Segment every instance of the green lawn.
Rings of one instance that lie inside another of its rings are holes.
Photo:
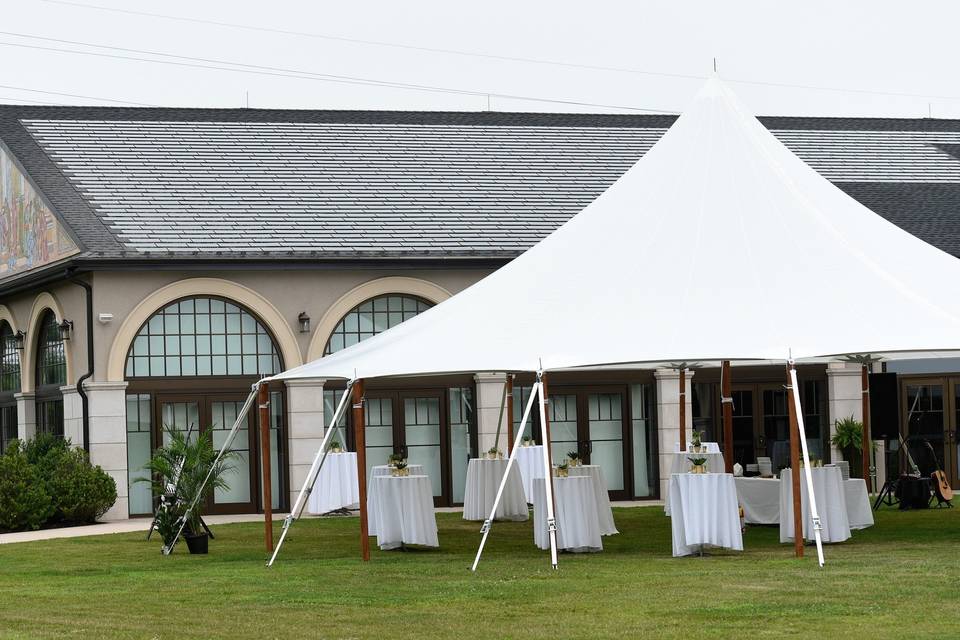
[[[744,537],[746,552],[679,559],[671,558],[669,521],[657,507],[614,510],[621,535],[606,539],[603,554],[561,556],[560,571],[551,571],[547,554],[533,548],[531,523],[497,523],[477,574],[468,571],[479,538],[477,524],[463,522],[457,514],[438,514],[441,550],[374,552],[370,563],[358,561],[357,518],[306,520],[297,524],[275,568],[265,569],[261,526],[250,524],[217,526],[210,556],[189,556],[182,544],[172,558],[160,556],[158,541],[144,542],[142,534],[124,534],[0,546],[0,638],[65,637],[102,638],[383,638],[614,637],[701,638],[858,637],[866,640],[960,636],[957,601],[960,576],[960,509],[914,512],[880,511],[875,528],[855,533],[851,542],[826,547],[827,567],[818,570],[812,547],[803,561],[792,558],[792,546],[779,544],[776,528],[749,528]]]

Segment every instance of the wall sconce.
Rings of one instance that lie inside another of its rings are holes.
[[[310,318],[305,312],[301,312],[298,316],[297,320],[298,320],[299,331],[302,333],[310,333]]]
[[[22,330],[18,330],[15,335],[15,348],[20,351],[23,351],[25,345],[25,341],[26,333]]]
[[[58,326],[60,337],[62,341],[66,341],[70,340],[71,332],[72,334],[73,322],[65,318]]]

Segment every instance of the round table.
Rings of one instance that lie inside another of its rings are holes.
[[[743,477],[734,477],[739,502],[744,511],[744,522],[748,524],[771,525],[778,524],[780,519],[780,484],[778,478]]]
[[[673,557],[696,554],[706,545],[737,550],[743,549],[736,490],[733,474],[711,473],[701,474],[682,473],[671,475],[670,484],[671,520]]]
[[[369,535],[374,536],[378,534],[377,524],[373,517],[368,514],[373,514],[373,505],[379,486],[373,480],[378,477],[391,477],[392,468],[388,465],[376,465],[371,468],[371,476],[368,482],[367,498],[368,520],[368,531]],[[408,465],[409,475],[425,475],[422,465]]]
[[[522,445],[518,448],[516,461],[520,471],[525,495],[528,503],[533,503],[533,481],[538,478],[544,478],[543,457],[543,449],[542,445],[525,446]]]
[[[865,481],[859,478],[844,480],[845,495],[849,525],[852,530],[864,529],[874,525],[873,511],[868,494]]]
[[[464,499],[463,516],[464,520],[483,521],[489,517],[499,486],[507,469],[508,459],[494,459],[475,458],[468,461]],[[509,475],[495,515],[496,520],[524,521],[528,519],[529,513],[521,476],[519,469],[514,465]]]
[[[692,466],[689,458],[699,457],[703,457],[707,459],[707,471],[711,473],[724,473],[725,469],[725,462],[722,454],[718,452],[701,454],[695,454],[676,451],[669,454],[670,474],[684,474],[689,472]],[[668,483],[667,496],[665,497],[664,510],[666,515],[671,515],[671,502],[669,498],[669,489],[670,483]]]
[[[373,476],[370,488],[377,488],[371,492],[371,499],[368,503],[370,525],[376,523],[376,529],[377,543],[382,550],[394,549],[406,544],[438,547],[437,528],[433,504],[432,486],[429,477],[425,475],[412,475],[400,477],[385,475]]]
[[[840,469],[836,467],[815,467],[810,469],[822,529],[821,538],[824,543],[833,543],[845,541],[851,537],[846,501],[846,493]],[[780,543],[792,541],[794,537],[792,482],[791,468],[781,470],[780,483]],[[801,501],[801,512],[803,516],[803,534],[806,540],[815,540],[804,469],[800,470]]]
[[[587,476],[592,479],[598,512],[598,519],[601,535],[606,536],[618,534],[615,524],[609,499],[609,493],[606,486],[601,467],[597,465],[579,465],[568,469],[569,476]]]
[[[595,552],[603,550],[599,523],[597,515],[596,495],[591,477],[587,476],[553,477],[555,494],[557,535],[557,545],[559,549],[575,552]],[[533,482],[534,514],[534,540],[537,547],[544,550],[550,548],[547,518],[545,478],[538,478]]]
[[[359,490],[357,472],[357,456],[355,452],[344,452],[340,453],[328,453],[321,468],[309,497],[308,510],[310,514],[323,514],[343,508],[354,509],[359,508]]]

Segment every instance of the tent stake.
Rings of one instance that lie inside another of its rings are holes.
[[[731,365],[729,360],[723,360],[721,367],[721,396],[723,427],[725,469],[726,473],[733,473],[734,456],[733,445],[733,407],[731,371]]]
[[[790,434],[790,454],[792,489],[792,505],[794,528],[794,540],[795,556],[801,559],[804,555],[804,539],[802,531],[803,527],[801,497],[799,456],[799,429],[797,420],[796,409],[792,400],[792,385],[790,374],[792,365],[787,365],[787,383],[786,387]]]
[[[679,447],[681,452],[686,451],[686,435],[685,431],[686,415],[686,367],[681,365],[679,373],[679,437]]]
[[[265,548],[268,553],[273,552],[272,489],[272,478],[270,452],[269,384],[263,383],[258,386],[259,429],[261,442],[262,486],[264,521]]]
[[[354,430],[357,458],[359,495],[359,501],[361,548],[361,557],[365,562],[370,560],[370,548],[368,526],[366,471],[365,446],[365,424],[364,395],[365,381],[361,379],[355,381],[352,391],[352,405]]]
[[[865,362],[861,364],[862,400],[862,422],[863,426],[862,441],[862,476],[865,481],[868,495],[872,491],[870,467],[871,442],[870,419],[871,421],[870,405],[869,365]]]

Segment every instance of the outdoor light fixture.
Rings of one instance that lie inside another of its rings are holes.
[[[18,330],[15,336],[15,348],[20,351],[24,349],[26,333],[22,330]]]
[[[310,318],[305,312],[301,312],[298,316],[298,320],[299,330],[302,333],[309,333],[310,329]]]
[[[64,319],[58,326],[60,337],[62,341],[68,341],[70,338],[73,326],[73,322],[69,320]]]

